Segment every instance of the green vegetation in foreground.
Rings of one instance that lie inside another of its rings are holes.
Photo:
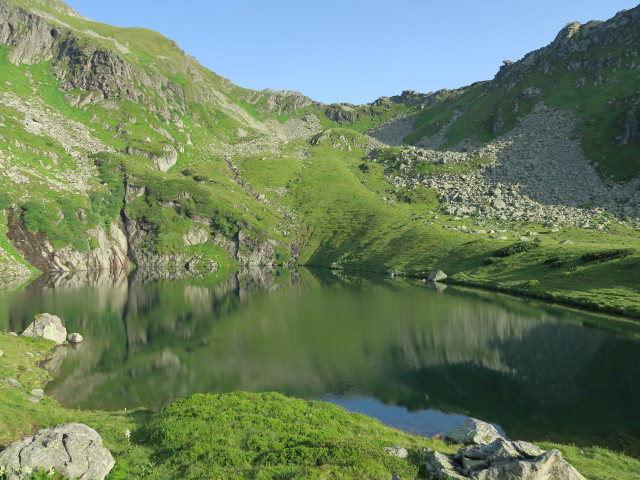
[[[341,408],[327,403],[289,398],[276,393],[253,394],[240,392],[220,395],[194,395],[175,402],[157,414],[144,410],[108,412],[63,409],[53,398],[47,398],[38,405],[27,402],[28,390],[42,386],[51,377],[37,365],[50,356],[51,342],[0,334],[0,349],[4,351],[0,368],[0,378],[13,377],[24,385],[23,391],[0,383],[0,446],[41,429],[72,421],[84,423],[96,429],[117,460],[108,480],[141,478],[158,479],[266,479],[285,478],[308,479],[350,479],[357,478],[388,479],[393,472],[403,478],[425,478],[420,469],[420,451],[425,446],[448,454],[458,449],[438,440],[410,435],[385,426],[376,420],[348,412]],[[591,480],[635,479],[640,473],[640,461],[599,448],[582,449],[550,443],[541,443],[542,448],[559,448],[569,462]],[[403,460],[386,454],[381,447],[401,444],[410,451],[410,458]],[[125,434],[127,429],[133,433],[129,439]]]

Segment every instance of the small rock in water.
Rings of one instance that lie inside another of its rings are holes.
[[[83,342],[83,338],[81,334],[79,333],[70,333],[67,337],[68,342],[75,344],[77,344]]]

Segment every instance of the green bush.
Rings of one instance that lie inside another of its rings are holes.
[[[566,262],[566,260],[558,256],[554,256],[547,258],[543,263],[552,268],[559,268],[563,266]]]
[[[24,223],[28,230],[35,233],[40,232],[46,233],[51,226],[51,216],[47,211],[43,203],[33,200],[29,200],[22,206]]]
[[[539,243],[525,242],[519,242],[509,245],[498,250],[492,255],[495,257],[506,257],[531,250],[540,246]]]
[[[606,261],[614,259],[624,258],[631,255],[635,252],[635,249],[627,248],[629,249],[618,249],[589,252],[586,253],[581,256],[582,260],[586,262],[599,261]]]
[[[0,193],[0,209],[5,209],[11,207],[13,203],[11,198],[9,194],[5,192],[1,192],[3,193]]]

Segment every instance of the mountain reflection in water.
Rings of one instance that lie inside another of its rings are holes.
[[[115,409],[143,406],[158,409],[175,399],[195,392],[274,391],[305,398],[324,398],[414,432],[431,434],[469,415],[501,425],[510,437],[604,446],[640,454],[640,363],[639,324],[496,294],[450,287],[442,292],[410,280],[339,275],[328,271],[300,269],[294,272],[286,270],[221,271],[210,277],[151,281],[147,275],[138,273],[131,277],[87,279],[44,279],[20,292],[0,292],[0,329],[21,331],[35,314],[46,311],[63,317],[69,331],[79,331],[86,339],[78,350],[69,350],[48,392],[68,407]]]

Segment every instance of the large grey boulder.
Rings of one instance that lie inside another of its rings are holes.
[[[470,418],[461,426],[445,435],[445,440],[455,443],[466,445],[487,445],[502,437],[495,427],[490,424],[474,418]]]
[[[447,275],[441,270],[433,270],[435,271],[431,271],[428,277],[428,281],[431,282],[437,282],[443,280],[447,278]]]
[[[503,438],[499,438],[487,445],[474,445],[461,448],[456,455],[446,455],[434,452],[428,452],[426,457],[425,468],[428,473],[436,479],[474,480],[585,480],[583,476],[579,473],[564,459],[559,451],[555,449],[545,452],[534,445],[521,441],[511,442]]]
[[[42,430],[30,437],[24,438],[9,445],[4,451],[0,452],[0,467],[4,467],[6,480],[23,480],[29,477],[28,472],[41,468],[47,471],[53,469],[66,477],[82,480],[103,480],[113,468],[115,462],[109,450],[103,446],[101,437],[96,431],[85,425],[77,423],[70,423]]]
[[[36,315],[34,320],[22,334],[22,336],[37,337],[48,339],[54,341],[58,344],[62,344],[66,341],[67,333],[66,329],[63,325],[60,318],[54,315],[46,313]]]

